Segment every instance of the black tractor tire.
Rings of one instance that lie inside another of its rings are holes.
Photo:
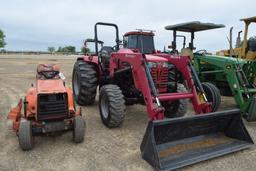
[[[31,122],[29,121],[21,121],[19,125],[18,137],[20,148],[21,146],[21,149],[25,151],[30,150],[33,148],[34,140],[33,141],[32,129]]]
[[[84,106],[88,105],[92,105],[95,101],[97,86],[98,84],[97,71],[94,65],[86,62],[84,61],[77,61],[74,65],[73,69],[72,82],[73,92],[75,100],[79,105],[84,105]]]
[[[170,118],[181,117],[185,115],[188,109],[188,99],[179,99],[181,100],[172,101],[164,103],[163,104],[163,105],[165,109],[165,117]],[[187,91],[187,90],[183,84],[178,84],[177,88],[177,92],[182,93],[188,92]]]
[[[221,101],[221,95],[219,89],[213,84],[208,82],[204,82],[203,84],[202,82],[202,86],[205,92],[207,100],[212,103],[212,112],[213,112],[217,111],[220,105]]]
[[[86,125],[85,121],[82,116],[77,116],[74,118],[73,133],[73,141],[76,143],[80,143],[84,141],[85,131]]]
[[[174,70],[170,70],[168,74],[168,82],[173,82],[173,83],[177,82],[183,84],[184,82],[184,80],[181,73],[178,71]]]
[[[125,117],[126,111],[126,109],[124,97],[121,90],[120,90],[119,86],[111,84],[109,84],[101,87],[100,91],[99,100],[99,107],[101,119],[103,123],[106,127],[111,128],[119,127],[123,122]]]

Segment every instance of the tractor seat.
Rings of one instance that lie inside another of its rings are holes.
[[[37,73],[36,78],[39,79],[43,80],[48,79],[60,79],[59,72],[59,66],[55,64],[39,64],[37,67]]]
[[[114,52],[114,51],[113,47],[109,46],[103,46],[101,50],[100,49],[100,54],[102,59],[102,63],[107,67],[109,66],[110,57],[112,52]]]
[[[248,41],[248,50],[251,51],[255,52],[256,50],[256,37],[251,37]]]
[[[189,48],[182,48],[180,54],[182,56],[189,56],[192,60],[193,58],[193,51]]]

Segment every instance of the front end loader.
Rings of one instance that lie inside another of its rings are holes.
[[[195,50],[194,43],[194,33],[196,32],[214,29],[221,28],[225,25],[209,23],[193,22],[188,22],[175,25],[165,26],[166,30],[170,30],[173,31],[173,36],[174,38],[172,44],[173,52],[178,52],[176,45],[177,31],[191,33],[191,40],[188,48],[182,48],[179,54],[182,54],[189,51],[190,56],[193,61],[194,66],[201,80],[210,82],[216,85],[220,90],[221,94],[226,95],[232,95],[241,111],[242,116],[243,116],[249,121],[256,121],[256,107],[255,109],[256,101],[256,88],[254,83],[256,76],[256,62],[246,60],[215,55],[210,54],[205,50],[199,50],[194,53],[192,52]],[[252,22],[253,18],[243,20]]]
[[[242,59],[232,58],[223,57],[223,56],[210,55],[205,52],[201,53],[194,53],[194,65],[198,73],[201,80],[209,81],[213,83],[219,87],[219,89],[223,91],[223,94],[230,94],[233,96],[236,103],[240,109],[243,116],[248,121],[256,121],[256,87],[254,83],[256,76],[256,62],[252,61],[247,61]]]
[[[201,83],[198,77],[189,57],[176,54],[166,54],[156,50],[154,44],[154,35],[153,31],[138,30],[125,33],[123,37],[123,48],[120,48],[120,44],[118,26],[111,23],[96,23],[94,28],[95,32],[94,43],[95,41],[95,53],[79,57],[74,65],[72,82],[75,99],[81,105],[90,105],[94,103],[97,89],[99,86],[99,108],[101,120],[105,126],[112,128],[120,126],[124,122],[126,111],[126,105],[139,104],[146,105],[149,121],[147,129],[140,147],[142,158],[144,159],[157,170],[170,170],[178,168],[214,157],[250,147],[253,143],[242,122],[239,110],[234,110],[216,113],[220,104],[220,93],[216,87],[210,83]],[[98,35],[98,26],[106,26],[113,27],[116,32],[115,46],[104,46],[99,50]],[[195,112],[197,116],[189,118],[182,118],[187,112],[188,100],[191,100]],[[206,115],[204,114],[214,112]]]
[[[81,111],[75,109],[75,106],[71,89],[65,86],[64,76],[59,70],[59,66],[54,64],[39,64],[37,68],[36,81],[36,85],[29,88],[24,99],[21,99],[17,106],[11,109],[8,115],[8,119],[12,120],[13,124],[13,129],[17,134],[20,146],[24,150],[31,150],[34,145],[34,139],[35,135],[41,134],[45,134],[50,135],[70,130],[74,131],[73,132],[73,142],[79,143],[84,140],[85,126],[85,122],[81,115]]]

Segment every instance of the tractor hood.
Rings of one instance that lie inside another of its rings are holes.
[[[65,93],[66,91],[66,89],[64,85],[62,80],[60,79],[56,79],[58,80],[51,79],[53,80],[37,80],[37,86],[36,84],[37,93]]]
[[[168,62],[168,59],[164,57],[153,55],[144,55],[146,56],[146,60],[149,62]]]

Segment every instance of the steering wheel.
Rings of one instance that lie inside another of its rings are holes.
[[[174,49],[176,50],[172,50],[169,52],[166,53],[170,54],[179,54],[178,50]]]
[[[51,79],[55,77],[55,76],[59,74],[59,71],[42,71],[38,73],[41,74],[47,79]]]
[[[207,50],[203,49],[197,51],[193,54],[202,55],[208,54]]]
[[[117,45],[116,45],[112,47],[114,51],[117,51]]]

